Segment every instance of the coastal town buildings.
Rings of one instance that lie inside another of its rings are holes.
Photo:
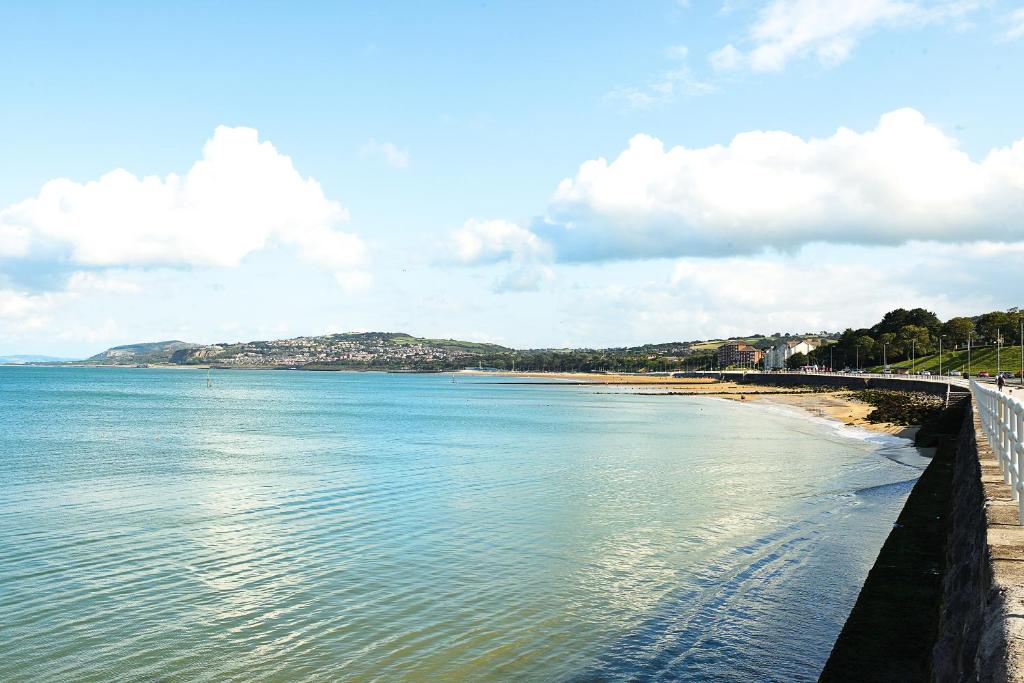
[[[804,339],[802,340],[793,340],[778,344],[767,351],[765,355],[765,366],[768,370],[785,368],[787,360],[792,356],[798,353],[808,354],[819,346],[810,340]]]
[[[740,342],[730,342],[719,347],[718,352],[718,363],[720,368],[733,367],[757,367],[761,362],[763,358],[763,352],[752,345]]]

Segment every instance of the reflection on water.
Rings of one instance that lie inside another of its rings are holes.
[[[148,680],[173,677],[201,680],[624,680],[814,680],[873,560],[924,460],[898,441],[868,438],[781,411],[702,398],[602,394],[588,388],[446,382],[445,376],[223,371],[208,390],[203,376],[185,371],[0,367],[0,680]]]

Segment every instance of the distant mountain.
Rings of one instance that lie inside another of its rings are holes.
[[[175,340],[158,342],[133,344],[113,347],[101,353],[86,359],[85,363],[127,365],[157,363],[170,363],[175,352],[197,348],[201,345]]]
[[[16,365],[34,363],[70,362],[74,359],[42,355],[26,354],[15,354],[17,355],[0,356],[0,364],[12,364]]]

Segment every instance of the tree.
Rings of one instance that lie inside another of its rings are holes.
[[[974,330],[974,323],[969,317],[954,317],[943,324],[942,333],[953,345],[957,347],[966,345],[970,337]]]
[[[867,335],[862,335],[857,338],[857,344],[860,349],[860,355],[861,359],[865,359],[873,355],[875,349],[876,343],[874,339]]]
[[[880,346],[884,345],[883,354],[887,356],[890,354],[897,355],[900,353],[897,340],[897,335],[891,332],[887,332],[880,335],[878,339],[878,345]]]
[[[1017,344],[1021,344],[1021,323],[1024,318],[1024,311],[1014,307],[1007,310],[1008,322],[1010,328],[1007,332],[1006,337],[1011,343]]]
[[[907,324],[926,328],[930,334],[936,335],[940,332],[942,324],[938,317],[932,312],[922,308],[908,309],[899,308],[885,314],[880,322],[873,327],[871,331],[876,339],[881,334],[886,332],[899,333]]]
[[[899,339],[903,348],[904,356],[912,352],[918,356],[929,354],[933,352],[933,346],[931,337],[927,328],[915,325],[906,325],[900,330]]]
[[[789,357],[786,361],[786,365],[787,369],[798,369],[808,364],[808,358],[803,352],[797,352]]]
[[[976,328],[978,335],[982,341],[995,342],[1000,332],[1004,334],[1009,331],[1012,324],[1016,320],[1011,320],[1011,316],[1005,312],[999,311],[994,311],[978,316],[976,320]]]

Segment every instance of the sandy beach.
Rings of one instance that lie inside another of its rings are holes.
[[[906,438],[913,438],[918,426],[911,426],[868,422],[867,417],[874,407],[855,398],[850,391],[824,391],[801,388],[761,387],[708,378],[679,378],[645,375],[577,373],[487,373],[500,376],[550,380],[559,384],[599,384],[627,388],[654,394],[708,396],[738,401],[763,401],[795,407],[815,416],[839,421],[847,425]]]

